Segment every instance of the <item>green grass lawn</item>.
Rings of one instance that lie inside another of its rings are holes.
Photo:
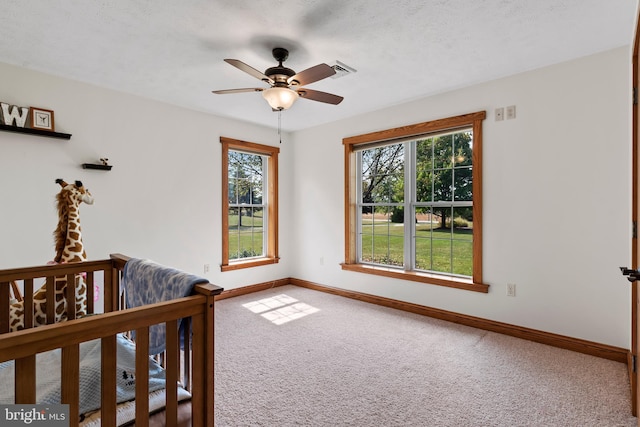
[[[423,270],[429,270],[471,276],[473,255],[472,234],[472,229],[454,229],[452,234],[450,229],[432,228],[430,223],[421,223],[416,226],[416,269]],[[363,224],[362,247],[363,258],[365,261],[397,266],[403,266],[404,238],[404,225],[387,222],[379,222],[373,223],[369,221]],[[437,223],[432,226],[437,227]]]
[[[236,259],[262,255],[263,243],[263,219],[261,212],[252,216],[243,215],[241,225],[239,225],[239,219],[238,215],[229,215],[228,219],[229,223],[229,259]]]
[[[420,223],[416,227],[416,268],[420,270],[428,270],[472,276],[472,260],[473,250],[471,229],[454,229],[453,235],[449,229],[433,228],[439,224]],[[385,221],[376,221],[375,225],[371,220],[363,222],[362,249],[364,261],[397,266],[403,266],[404,238],[404,225]],[[239,215],[229,215],[229,259],[236,259],[262,255],[263,231],[263,219],[261,213],[250,216],[242,215],[242,225],[239,226]]]

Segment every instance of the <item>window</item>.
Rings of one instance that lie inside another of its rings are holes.
[[[221,270],[226,271],[274,263],[278,263],[278,205],[277,201],[278,187],[278,148],[269,146],[221,137],[222,151],[222,228],[223,232],[222,245],[222,261]]]
[[[346,241],[344,269],[483,292],[488,292],[488,286],[482,283],[482,122],[487,115],[484,111],[344,139],[345,151],[346,200],[345,207]]]

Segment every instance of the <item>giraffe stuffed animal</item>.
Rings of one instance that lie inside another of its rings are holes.
[[[79,212],[80,203],[93,204],[93,197],[80,181],[70,184],[58,178],[55,182],[61,186],[61,191],[56,195],[58,216],[58,224],[54,232],[56,255],[53,263],[62,263],[79,262],[87,260],[86,253],[82,241]],[[68,284],[66,275],[54,278],[55,294],[55,323],[67,319],[67,302],[65,296],[66,288]],[[33,294],[33,326],[38,326],[46,324],[46,284]],[[76,310],[76,317],[86,316],[87,308],[87,289],[82,275],[77,274],[75,278]],[[10,304],[10,331],[24,329],[24,300]]]

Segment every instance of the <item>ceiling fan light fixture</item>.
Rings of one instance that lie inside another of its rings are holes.
[[[297,92],[289,88],[285,87],[272,87],[262,91],[263,96],[274,110],[285,110],[290,108],[298,98],[299,96]]]

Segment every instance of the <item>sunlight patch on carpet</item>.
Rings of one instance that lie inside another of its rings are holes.
[[[319,309],[297,300],[284,294],[244,304],[242,305],[254,313],[259,314],[266,319],[277,325],[280,325],[300,318],[319,311]]]

